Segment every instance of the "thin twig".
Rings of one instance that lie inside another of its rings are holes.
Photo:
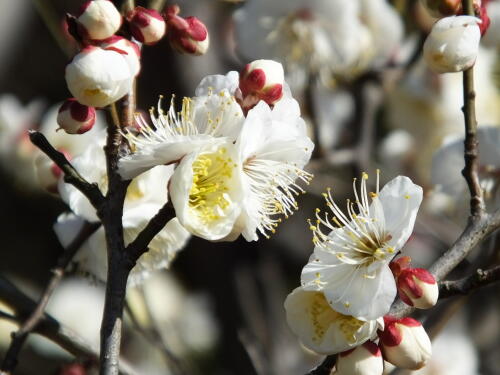
[[[36,327],[42,319],[44,315],[45,309],[53,292],[63,277],[66,268],[82,245],[99,227],[101,223],[86,223],[77,236],[68,246],[58,260],[57,265],[52,271],[53,275],[46,287],[36,307],[20,327],[18,331],[12,334],[12,339],[1,366],[1,370],[8,373],[13,371],[17,365],[19,354],[28,336]]]
[[[64,172],[64,181],[72,185],[86,196],[94,207],[98,210],[104,201],[104,197],[96,184],[87,182],[84,177],[80,175],[67,159],[64,154],[58,151],[51,145],[43,134],[34,130],[30,130],[29,135],[31,142],[43,152]]]
[[[128,246],[125,251],[131,262],[136,262],[142,254],[146,252],[151,241],[175,215],[175,211],[170,203],[166,203],[148,223],[146,226]]]
[[[96,361],[99,356],[98,351],[76,333],[67,327],[63,325],[50,315],[44,312],[39,323],[35,328],[33,332],[37,333],[45,337],[76,357],[81,358],[89,358]],[[8,306],[14,311],[15,317],[10,316],[9,320],[15,319],[16,322],[23,322],[32,312],[37,306],[36,302],[27,296],[8,280],[0,276],[0,300]],[[122,374],[137,375],[136,371],[122,358],[120,365],[120,371]]]
[[[450,249],[443,254],[428,270],[435,276],[437,280],[442,280],[450,272],[483,240],[494,231],[500,228],[500,209],[493,214],[485,214],[476,220],[470,222],[467,226],[464,231]],[[414,309],[399,300],[392,306],[389,314],[399,318],[409,315]]]
[[[487,270],[478,269],[475,273],[466,277],[452,281],[442,281],[439,286],[440,298],[446,298],[457,295],[465,295],[477,289],[491,284],[500,281],[500,265]]]
[[[474,90],[474,68],[473,66],[463,72],[463,93],[464,103],[462,110],[464,114],[465,124],[464,157],[465,161],[465,165],[462,173],[468,185],[471,197],[470,202],[471,217],[473,219],[480,216],[484,213],[485,209],[482,190],[479,182],[478,171],[478,140],[476,135],[477,123],[475,109],[475,102],[476,94]],[[462,6],[464,10],[464,14],[474,16],[473,0],[462,0]]]

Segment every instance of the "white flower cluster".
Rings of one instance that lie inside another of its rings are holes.
[[[258,233],[267,236],[275,230],[281,220],[281,216],[288,217],[297,207],[296,196],[304,191],[299,182],[308,183],[312,176],[302,169],[310,158],[314,146],[306,134],[305,122],[300,116],[299,105],[292,97],[283,79],[282,67],[278,64],[280,71],[280,83],[275,79],[276,63],[263,60],[258,65],[263,88],[267,79],[284,92],[282,96],[264,97],[251,108],[242,105],[245,101],[240,86],[246,80],[236,72],[230,72],[225,76],[218,75],[206,77],[196,89],[196,96],[182,99],[182,107],[179,112],[175,111],[173,98],[168,112],[164,112],[159,102],[157,113],[151,111],[151,125],[145,118],[139,118],[140,128],[138,134],[131,129],[125,134],[134,152],[122,158],[119,164],[120,172],[123,178],[130,179],[156,166],[175,164],[173,171],[168,183],[168,191],[179,222],[192,234],[210,240],[233,240],[241,234],[249,241],[258,240]]]
[[[418,210],[422,200],[422,188],[406,177],[400,176],[387,183],[379,192],[379,172],[378,172],[375,192],[368,192],[366,184],[369,175],[363,173],[359,189],[356,178],[353,183],[355,199],[347,202],[347,213],[343,213],[333,199],[331,190],[324,194],[329,212],[322,214],[320,209],[316,209],[316,222],[310,222],[315,248],[308,264],[303,268],[301,286],[293,291],[285,301],[288,324],[292,330],[308,348],[323,354],[343,353],[338,360],[336,374],[382,374],[382,358],[400,367],[414,369],[422,367],[430,356],[430,342],[420,324],[413,320],[398,320],[386,315],[398,292],[406,303],[419,308],[429,308],[437,302],[437,283],[429,272],[423,269],[408,267],[409,259],[404,256],[401,261],[390,263],[407,241],[412,232]],[[378,339],[383,355],[373,341]]]

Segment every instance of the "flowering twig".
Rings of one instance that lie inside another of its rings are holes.
[[[100,223],[86,223],[77,236],[58,259],[56,267],[52,271],[53,275],[46,287],[38,303],[31,313],[21,326],[18,331],[12,334],[12,341],[7,351],[1,366],[1,370],[8,373],[13,371],[17,365],[18,361],[17,359],[22,347],[29,335],[38,325],[44,316],[45,309],[53,292],[63,277],[66,268],[82,245],[89,237],[93,233],[99,228]]]
[[[98,351],[94,348],[75,332],[65,326],[48,314],[44,313],[39,323],[32,331],[41,335],[55,343],[73,355],[80,358],[89,358],[96,361],[98,357]],[[36,307],[37,303],[27,296],[9,281],[0,276],[0,300],[14,310],[15,316],[7,314],[9,319],[15,322],[23,322],[31,313]],[[125,361],[121,359],[120,368],[120,372],[125,375],[137,375],[136,371]],[[1,371],[0,374],[5,375],[9,373]]]
[[[482,190],[479,182],[478,173],[478,142],[476,134],[477,127],[477,123],[475,111],[475,100],[476,94],[474,90],[474,67],[472,66],[463,72],[463,90],[464,104],[462,108],[465,120],[465,131],[464,150],[465,166],[462,173],[467,182],[471,196],[470,203],[471,216],[473,219],[483,214],[485,209]],[[464,10],[464,14],[474,16],[473,0],[462,0],[462,6]]]
[[[457,280],[449,281],[444,281],[440,283],[440,298],[446,298],[460,294],[465,295],[476,289],[489,285],[498,281],[500,281],[500,265],[487,270],[483,270],[479,269],[471,275]]]
[[[485,214],[470,222],[467,226],[464,231],[450,249],[443,254],[428,270],[434,275],[437,280],[442,280],[450,272],[483,240],[490,234],[500,227],[500,210],[492,214]],[[389,314],[399,318],[409,315],[414,309],[398,300],[393,305]]]
[[[29,133],[30,141],[43,152],[64,172],[64,181],[72,185],[84,194],[95,208],[98,209],[104,201],[104,197],[96,184],[87,182],[71,164],[64,155],[64,154],[56,150],[48,141],[42,133],[30,129]]]

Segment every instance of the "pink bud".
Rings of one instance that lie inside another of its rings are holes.
[[[166,23],[158,11],[152,9],[148,9],[138,6],[126,16],[129,22],[131,32],[134,38],[147,45],[152,45],[156,43],[164,36],[166,29]]]
[[[421,268],[407,268],[402,270],[396,280],[399,294],[402,301],[411,306],[421,309],[427,309],[433,307],[438,300],[439,292],[438,286],[435,279],[432,274],[426,270]]]
[[[283,95],[284,71],[281,64],[272,60],[256,60],[246,65],[243,71],[240,75],[239,87],[243,97],[242,106],[246,109],[253,107],[259,100],[263,100],[271,106],[281,99]]]
[[[487,13],[487,9],[484,3],[483,5],[476,9],[477,16],[481,19],[481,23],[479,25],[481,36],[483,36],[489,28],[491,21]]]
[[[354,349],[341,353],[338,357],[336,364],[336,368],[335,375],[382,375],[383,371],[383,360],[380,348],[374,342],[368,341]]]
[[[390,263],[389,266],[395,278],[397,278],[402,271],[407,268],[408,268],[411,262],[411,258],[408,256],[402,256],[395,260]]]
[[[62,367],[57,374],[58,375],[85,375],[87,374],[87,370],[84,365],[77,363],[71,363],[73,364],[69,364]]]
[[[70,98],[63,103],[58,112],[57,122],[62,130],[69,134],[82,134],[90,130],[94,125],[96,118],[95,108],[80,104],[75,98]]]
[[[197,17],[191,17],[183,18],[177,15],[180,11],[179,6],[175,5],[168,8],[166,14],[166,18],[168,26],[168,33],[169,41],[172,47],[179,52],[182,53],[197,55],[201,55],[205,54],[209,46],[209,35],[206,27]]]
[[[415,370],[422,368],[431,356],[432,348],[430,340],[421,324],[413,318],[406,317],[398,320],[390,316],[384,316],[384,330],[379,332],[379,336],[380,340],[379,344],[381,347],[384,359],[396,366],[401,368]]]
[[[111,37],[120,28],[122,21],[122,16],[110,0],[94,0],[92,1],[88,1],[81,7],[77,21],[78,21],[80,34],[90,40],[102,40]]]
[[[123,37],[114,35],[113,36],[103,41],[98,45],[105,50],[113,50],[123,55],[129,66],[131,72],[135,77],[139,74],[141,66],[140,62],[141,54],[141,50],[137,44]]]

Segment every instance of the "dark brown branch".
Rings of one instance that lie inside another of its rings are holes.
[[[306,87],[304,91],[304,102],[306,109],[308,115],[311,122],[313,133],[313,141],[315,146],[312,155],[312,159],[319,159],[323,157],[325,153],[321,145],[321,135],[320,126],[319,120],[314,107],[314,92],[316,83],[318,79],[317,74],[310,73]]]
[[[20,327],[18,331],[12,334],[12,341],[7,351],[1,366],[1,370],[7,372],[12,372],[18,364],[18,356],[28,336],[36,327],[42,319],[44,315],[45,309],[53,292],[61,280],[67,267],[76,253],[87,239],[99,228],[100,223],[86,223],[78,235],[60,256],[57,262],[57,266],[52,271],[53,275],[46,287],[36,307]]]
[[[490,234],[500,227],[500,209],[493,214],[485,214],[470,222],[467,226],[464,231],[450,249],[443,254],[428,270],[435,276],[437,280],[442,280],[450,272],[483,240]],[[399,300],[392,306],[389,314],[399,318],[409,315],[414,309]]]
[[[54,318],[48,314],[44,313],[39,323],[33,331],[43,336],[52,341],[73,355],[79,358],[89,358],[93,360],[97,360],[99,356],[97,350],[90,345],[73,331],[60,323]],[[26,320],[37,306],[36,302],[27,296],[8,280],[0,276],[0,300],[10,307],[14,312],[15,316],[9,316],[9,320],[13,319],[17,322],[22,322]],[[136,375],[136,373],[126,361],[121,360],[120,367],[120,372],[123,374]]]
[[[477,123],[475,109],[475,102],[476,94],[474,90],[474,68],[473,66],[463,72],[463,93],[464,103],[462,110],[464,114],[465,124],[464,157],[465,161],[465,165],[462,173],[468,185],[470,193],[470,205],[471,215],[473,219],[483,214],[485,209],[482,190],[479,182],[478,171],[478,141],[476,133],[477,127]],[[472,0],[462,0],[462,6],[464,10],[464,14],[474,16],[474,12]]]
[[[138,260],[140,256],[146,252],[149,244],[154,237],[163,229],[170,219],[175,218],[175,211],[170,203],[166,203],[149,222],[147,225],[127,247],[126,250],[127,255],[134,263]]]
[[[330,375],[331,372],[336,363],[337,357],[336,355],[329,355],[323,360],[324,361],[305,375]]]
[[[80,175],[67,159],[64,154],[58,151],[51,145],[43,134],[34,130],[30,130],[29,135],[31,142],[43,152],[64,172],[64,181],[72,185],[88,198],[92,205],[97,209],[101,206],[104,200],[104,197],[96,184],[87,182],[84,177]]]
[[[479,269],[473,274],[457,280],[451,281],[442,281],[439,286],[440,298],[446,298],[457,295],[466,295],[474,290],[491,284],[500,281],[500,266],[496,266],[496,267],[486,270]]]

